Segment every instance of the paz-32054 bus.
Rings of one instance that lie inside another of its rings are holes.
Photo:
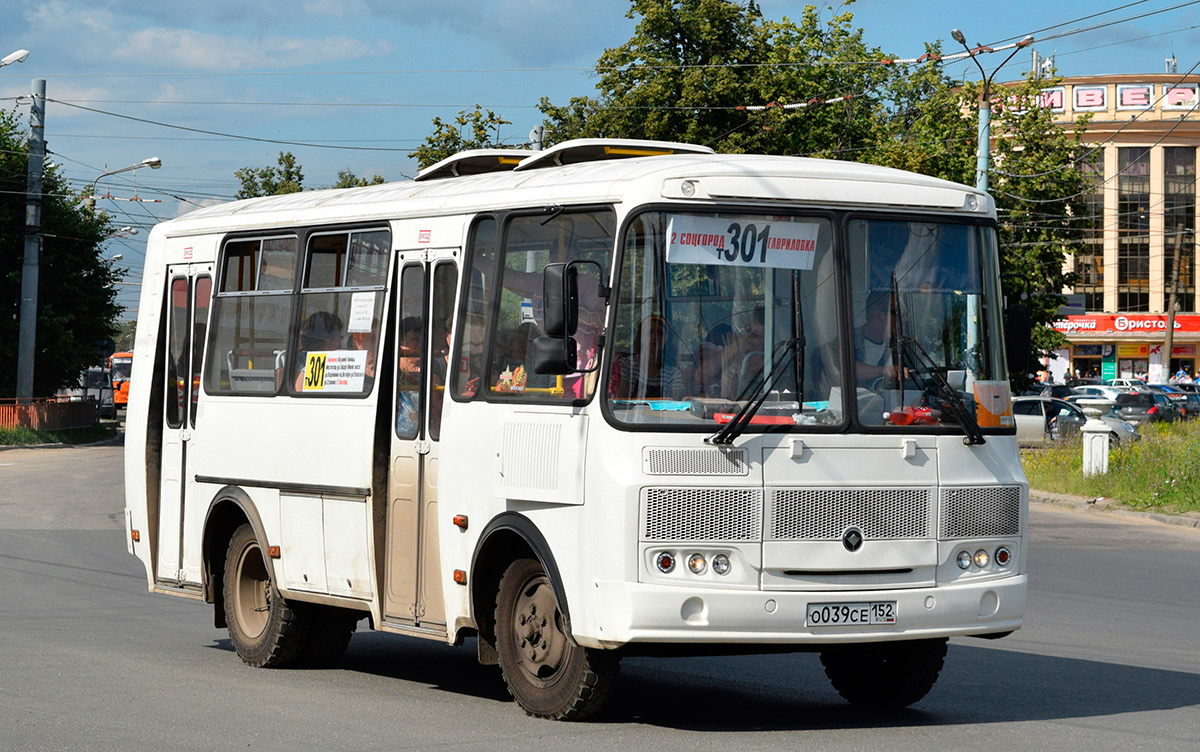
[[[816,650],[838,692],[854,703],[901,706],[920,700],[937,680],[950,636],[1000,637],[1020,627],[1026,591],[1027,496],[1009,407],[994,205],[986,193],[893,169],[808,159],[715,154],[705,147],[653,142],[581,140],[537,152],[483,150],[450,157],[409,182],[251,199],[196,211],[155,228],[146,253],[126,438],[128,548],[144,562],[150,590],[211,602],[239,657],[252,666],[309,665],[337,660],[364,617],[372,629],[457,643],[473,636],[482,663],[499,664],[513,697],[528,713],[549,718],[586,718],[604,705],[623,654]]]

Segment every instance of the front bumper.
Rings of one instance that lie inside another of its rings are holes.
[[[704,589],[615,581],[594,582],[594,614],[600,615],[585,635],[578,624],[574,625],[576,641],[587,647],[615,648],[628,643],[694,643],[819,645],[852,642],[867,642],[1009,632],[1021,627],[1028,576],[1023,574],[999,579],[943,586],[890,590],[807,592]],[[805,623],[808,603],[844,603],[894,600],[898,617],[895,625],[808,627]]]

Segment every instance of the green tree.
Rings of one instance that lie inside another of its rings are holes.
[[[989,189],[996,201],[1000,220],[1001,266],[1004,289],[1010,300],[1024,298],[1034,324],[1032,343],[1035,354],[1044,356],[1066,343],[1065,338],[1050,326],[1063,302],[1062,291],[1077,282],[1077,274],[1063,270],[1066,256],[1084,253],[1084,232],[1095,225],[1082,200],[1090,188],[1079,164],[1088,150],[1082,139],[1089,116],[1080,117],[1070,128],[1057,125],[1050,110],[1036,105],[1040,90],[1058,84],[1061,78],[1040,78],[1032,73],[1023,80],[993,95],[992,145]],[[967,91],[977,98],[979,89],[968,86]]]
[[[417,149],[407,155],[417,161],[421,169],[462,151],[470,149],[497,148],[501,146],[499,134],[500,126],[512,124],[490,110],[484,111],[476,104],[473,110],[461,110],[451,123],[436,117],[432,120],[433,131]]]
[[[363,177],[358,177],[354,172],[347,168],[338,171],[338,181],[331,187],[337,189],[343,188],[362,187],[373,185],[382,184],[386,182],[384,178],[377,174],[373,175],[370,179]]]
[[[241,187],[235,197],[240,199],[271,195],[289,194],[302,191],[304,178],[302,169],[291,152],[280,152],[276,166],[268,166],[260,168],[244,167],[235,171],[235,175],[241,183]]]
[[[136,328],[136,321],[125,321],[120,324],[113,341],[113,352],[128,352],[133,350]]]
[[[47,396],[76,378],[85,367],[100,364],[105,347],[116,330],[115,320],[120,311],[114,285],[121,273],[100,257],[101,244],[112,228],[105,215],[82,208],[80,195],[72,190],[55,167],[47,168],[43,181],[42,224],[43,242],[39,258],[38,310],[34,366],[34,396]],[[0,301],[8,311],[0,317],[0,358],[7,366],[0,370],[0,396],[15,396],[19,329],[20,293],[24,253],[27,158],[27,139],[15,112],[0,112]]]

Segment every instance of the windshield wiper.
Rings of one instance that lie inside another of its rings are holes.
[[[765,401],[771,390],[787,370],[789,362],[785,356],[790,351],[796,354],[797,359],[802,360],[806,345],[804,335],[784,340],[777,344],[772,354],[772,368],[768,374],[760,370],[758,380],[751,383],[739,398],[751,397],[730,421],[717,433],[705,439],[705,442],[720,445],[729,445],[746,430]],[[803,412],[803,401],[798,404],[798,411]]]
[[[944,410],[955,418],[966,434],[964,445],[983,445],[986,441],[973,413],[967,408],[962,395],[957,392],[938,369],[936,363],[924,348],[912,337],[901,337],[899,343],[903,359],[911,359],[910,367],[914,374],[927,374],[920,379],[926,395],[933,397]]]

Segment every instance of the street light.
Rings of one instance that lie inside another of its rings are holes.
[[[1,59],[0,60],[0,67],[15,63],[23,62],[28,58],[29,54],[28,50],[21,49],[13,52]]]
[[[951,34],[952,38],[966,49],[970,58],[976,65],[983,77],[983,87],[979,107],[977,165],[976,174],[976,188],[987,193],[988,187],[988,170],[990,154],[990,87],[994,76],[1016,53],[1034,41],[1032,35],[1028,35],[1014,45],[1013,51],[990,75],[986,74],[976,58],[978,51],[994,52],[990,47],[979,45],[973,50],[967,46],[964,35],[959,29],[952,29]]]
[[[105,177],[145,167],[153,169],[159,169],[162,165],[161,160],[157,157],[152,157],[143,160],[139,163],[111,171],[105,172],[100,175],[94,180],[88,197],[85,202],[87,207],[91,208],[95,208],[95,193],[97,184],[99,180]]]

